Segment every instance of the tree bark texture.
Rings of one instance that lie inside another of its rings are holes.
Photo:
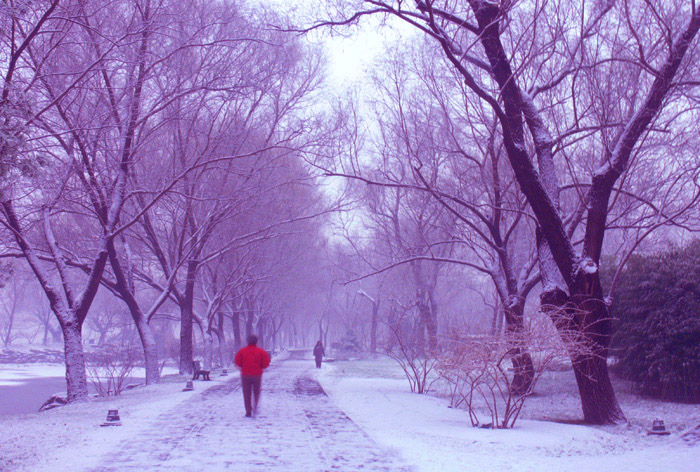
[[[71,322],[61,324],[64,340],[64,346],[66,369],[67,393],[67,401],[72,402],[77,400],[86,399],[88,395],[87,379],[84,354],[82,342],[82,324]]]

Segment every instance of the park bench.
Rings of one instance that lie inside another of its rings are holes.
[[[210,370],[203,370],[199,361],[193,361],[193,370],[194,374],[193,376],[193,380],[195,380],[199,379],[200,375],[202,376],[203,380],[208,381],[210,381]]]

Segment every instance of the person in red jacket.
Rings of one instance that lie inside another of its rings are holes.
[[[234,362],[241,370],[241,382],[246,413],[245,417],[251,417],[256,410],[260,396],[262,374],[264,369],[270,365],[270,356],[265,350],[257,346],[258,339],[256,335],[249,335],[247,338],[247,346],[239,350],[235,356]],[[251,393],[253,393],[254,399],[254,404],[251,403]]]

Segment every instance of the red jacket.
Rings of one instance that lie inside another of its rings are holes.
[[[270,365],[270,356],[265,350],[255,345],[248,345],[237,352],[234,363],[241,368],[242,375],[251,376],[258,376],[262,375],[264,369]]]

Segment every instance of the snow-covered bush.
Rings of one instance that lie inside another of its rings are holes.
[[[625,378],[635,382],[642,393],[667,400],[700,403],[700,240],[685,248],[653,255],[632,257],[617,281],[612,311],[618,323],[612,342],[613,353],[617,359],[616,371]]]

